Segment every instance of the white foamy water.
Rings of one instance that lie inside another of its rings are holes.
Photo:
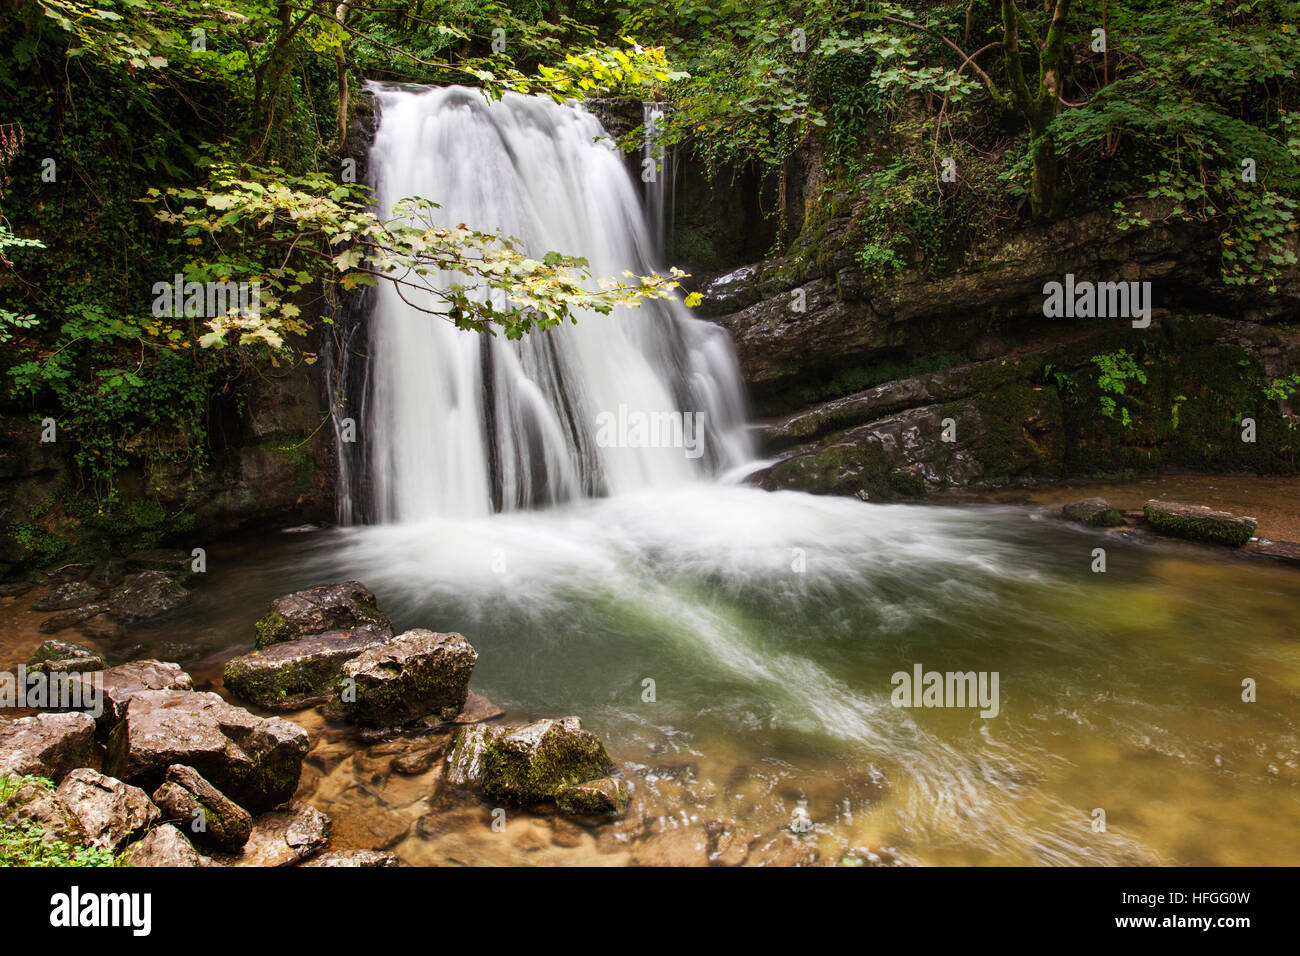
[[[465,332],[420,310],[441,308],[433,293],[380,284],[373,314],[372,398],[369,433],[374,511],[381,522],[412,521],[437,516],[473,517],[501,510],[545,506],[580,497],[681,484],[736,466],[751,457],[738,370],[729,342],[718,328],[694,319],[680,302],[656,301],[609,315],[579,314],[575,323],[517,341]],[[377,90],[381,118],[370,156],[379,206],[386,217],[403,198],[420,197],[440,204],[432,218],[439,225],[461,224],[518,239],[534,257],[551,250],[587,258],[595,278],[643,274],[659,266],[631,179],[597,119],[579,107],[514,94],[490,103],[474,90],[456,88]],[[653,444],[625,433],[621,447],[600,439],[601,418],[602,416],[687,416],[702,429],[698,453],[690,454],[670,437]],[[428,279],[442,288],[464,278],[445,272]]]

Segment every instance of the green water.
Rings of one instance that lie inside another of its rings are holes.
[[[726,820],[761,835],[795,827],[804,809],[813,829],[800,836],[831,860],[855,846],[890,847],[910,862],[937,864],[1295,864],[1300,861],[1299,735],[1300,647],[1295,628],[1300,572],[1179,543],[1138,543],[1121,533],[1074,529],[1018,508],[890,506],[745,489],[696,487],[475,521],[281,535],[212,551],[209,579],[185,617],[166,626],[167,638],[195,643],[195,673],[216,673],[224,658],[251,645],[251,625],[273,596],[307,585],[354,577],[373,589],[398,626],[461,631],[481,654],[472,685],[516,716],[578,714],[626,768],[651,832]],[[898,708],[891,704],[891,675],[920,663],[926,671],[998,672],[999,713],[986,720],[976,708]],[[409,833],[396,848],[410,862],[445,862],[446,843],[473,857],[475,844],[452,827],[445,836]],[[390,812],[426,812],[408,781],[394,781]],[[499,863],[544,859],[498,840],[481,852]],[[333,783],[321,789],[333,813],[347,812],[349,787]],[[553,861],[588,862],[600,849],[588,841]],[[1098,547],[1106,549],[1106,573],[1091,570]],[[1256,682],[1256,701],[1243,701],[1243,679]]]

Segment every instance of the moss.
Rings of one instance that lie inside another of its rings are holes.
[[[1178,513],[1154,509],[1149,503],[1144,509],[1145,518],[1153,528],[1163,533],[1187,539],[1221,544],[1233,547],[1240,547],[1248,543],[1253,535],[1253,528],[1248,524],[1200,513]]]
[[[812,453],[785,460],[773,467],[767,483],[770,488],[796,488],[816,494],[839,495],[854,495],[861,492],[871,499],[889,498],[893,489],[890,478],[894,469],[891,459],[877,441],[858,443],[846,441],[821,448]]]
[[[317,466],[311,451],[311,435],[305,435],[277,432],[264,439],[261,444],[262,450],[287,463],[294,471],[294,489],[297,494],[304,494],[310,490],[317,471]]]
[[[1022,479],[1055,480],[1064,475],[1063,417],[1059,397],[1054,390],[1033,387],[1023,375],[1028,369],[1016,367],[1016,377],[976,396],[975,400],[985,431],[978,451],[985,482],[996,484]]]
[[[519,803],[534,803],[553,798],[562,789],[573,784],[584,783],[607,775],[614,766],[603,745],[595,736],[586,732],[571,730],[555,722],[532,751],[523,751],[516,745],[512,746],[511,735],[492,737],[485,742],[482,758],[484,791],[491,797]]]
[[[630,801],[630,796],[626,784],[614,778],[607,777],[585,783],[564,787],[557,791],[554,798],[557,805],[568,812],[583,815],[599,815],[621,813],[626,809]]]
[[[279,641],[289,626],[288,621],[278,612],[272,611],[254,623],[255,643],[255,648],[263,649]]]
[[[888,483],[892,492],[902,497],[921,497],[925,495],[927,490],[925,479],[915,468],[899,468],[891,471],[888,476]]]

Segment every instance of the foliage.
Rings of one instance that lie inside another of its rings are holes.
[[[1116,418],[1117,410],[1120,422],[1126,428],[1132,427],[1133,421],[1129,406],[1135,400],[1128,394],[1129,402],[1120,406],[1116,396],[1127,396],[1129,385],[1135,383],[1143,385],[1147,384],[1147,376],[1144,370],[1139,366],[1135,357],[1125,349],[1119,349],[1113,352],[1093,356],[1090,361],[1099,368],[1097,384],[1102,393],[1099,399],[1099,411],[1108,418]],[[1176,416],[1173,423],[1177,427]]]

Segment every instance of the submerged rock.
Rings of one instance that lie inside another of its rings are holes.
[[[330,697],[332,683],[338,677],[343,664],[369,648],[385,643],[393,636],[390,628],[373,625],[364,625],[346,630],[337,630],[272,644],[264,649],[234,658],[227,663],[223,673],[224,685],[232,695],[271,710],[297,710]]]
[[[401,634],[385,644],[369,649],[342,665],[340,676],[346,690],[341,702],[344,713],[355,722],[372,727],[402,726],[428,716],[449,720],[455,717],[466,704],[470,677],[478,655],[463,635],[452,633],[437,633],[422,629],[414,629]],[[349,687],[353,692],[351,700],[346,692]]]
[[[32,609],[40,612],[63,611],[91,603],[103,594],[102,589],[84,581],[73,581],[58,586],[49,593],[33,602]]]
[[[81,823],[88,845],[105,848],[115,851],[133,836],[153,824],[160,816],[160,811],[142,790],[88,768],[77,768],[67,775],[57,789],[56,796]]]
[[[173,765],[167,768],[164,784],[153,794],[153,800],[170,818],[179,820],[196,842],[205,843],[227,851],[239,850],[249,840],[253,819],[248,812],[226,796],[191,767],[180,765]]]
[[[1217,511],[1206,507],[1185,505],[1151,499],[1144,506],[1144,516],[1153,529],[1162,533],[1193,540],[1239,547],[1248,543],[1255,533],[1257,522],[1253,517],[1237,516],[1227,512]]]
[[[268,812],[256,818],[241,853],[229,855],[221,854],[215,857],[216,861],[230,866],[286,867],[307,860],[322,850],[328,841],[331,823],[328,816],[310,805],[295,801],[283,810]]]
[[[190,600],[190,592],[166,574],[158,571],[143,571],[128,578],[125,583],[111,592],[107,600],[111,613],[121,620],[136,621],[154,618],[180,607]]]
[[[0,718],[0,772],[6,771],[15,775],[37,775],[59,782],[74,769],[90,764],[93,757],[94,720],[83,712],[43,713],[10,721]]]
[[[109,739],[105,771],[123,779],[157,789],[169,767],[179,763],[193,768],[234,802],[252,812],[267,810],[287,802],[294,795],[308,747],[308,735],[303,729],[280,718],[261,718],[225,701],[216,694],[190,691],[146,690],[132,695],[123,717]]]
[[[545,719],[517,728],[486,735],[481,758],[481,782],[486,793],[494,798],[525,804],[552,799],[567,787],[605,777],[615,768],[602,743],[595,735],[583,730],[577,716],[557,719]]]
[[[392,854],[373,850],[340,850],[323,853],[302,864],[305,867],[396,867],[400,865],[397,857]]]
[[[57,672],[82,672],[103,670],[107,665],[106,661],[100,653],[80,644],[56,640],[47,640],[40,645],[27,662],[28,671]]]
[[[107,614],[110,609],[106,603],[93,603],[69,610],[65,610],[51,615],[38,625],[38,630],[42,633],[56,633],[74,626],[80,625]]]
[[[1102,497],[1094,497],[1069,503],[1063,506],[1062,513],[1066,519],[1091,526],[1102,527],[1116,527],[1125,524],[1124,516]]]
[[[121,857],[122,865],[137,867],[198,867],[203,865],[203,860],[185,835],[176,826],[165,824],[150,831],[139,841],[126,848]]]
[[[269,613],[255,623],[255,648],[262,649],[277,643],[324,632],[350,629],[369,625],[391,631],[392,623],[379,609],[375,595],[358,581],[319,586],[285,595],[272,602]]]

